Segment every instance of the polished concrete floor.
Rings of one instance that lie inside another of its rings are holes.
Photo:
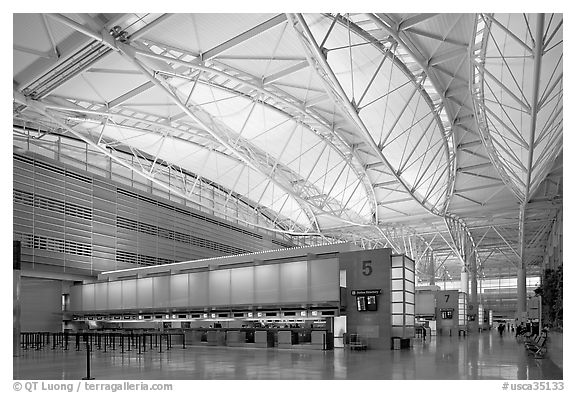
[[[527,353],[522,344],[517,343],[510,332],[501,337],[495,332],[484,332],[475,336],[461,337],[433,337],[426,342],[416,339],[411,349],[382,351],[378,350],[356,351],[337,349],[330,351],[299,350],[268,348],[238,348],[190,346],[185,349],[179,347],[160,353],[155,349],[140,355],[135,351],[125,353],[96,351],[92,355],[92,376],[97,379],[130,380],[265,379],[346,379],[445,380],[466,379],[559,380],[563,379],[562,371],[548,359],[535,359]],[[80,379],[86,375],[85,352],[44,349],[23,351],[21,356],[14,358],[14,379]]]

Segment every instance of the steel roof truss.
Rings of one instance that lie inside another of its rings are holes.
[[[272,18],[246,31],[223,43],[202,53],[202,60],[209,60],[230,49],[241,44],[250,39],[282,23],[286,22],[286,14],[278,14]]]
[[[287,67],[273,74],[267,76],[263,78],[262,83],[265,85],[267,85],[277,81],[296,72],[308,67],[309,66],[308,62],[305,60],[300,62],[293,65]]]
[[[465,48],[469,47],[467,43],[460,42],[456,40],[440,36],[436,34],[426,31],[415,28],[408,28],[403,31],[432,39],[440,42],[441,43],[447,43],[456,46]]]
[[[256,91],[263,93],[270,97],[275,101],[274,105],[284,111],[288,109],[292,109],[305,116],[304,117],[298,116],[307,125],[321,138],[332,146],[346,159],[345,154],[351,153],[350,147],[338,137],[334,139],[334,134],[332,129],[328,123],[308,111],[304,110],[305,106],[283,92],[273,87],[273,84],[268,85],[266,89],[256,86],[260,82],[252,81],[255,77],[240,72],[242,71],[234,71],[237,76],[231,76],[225,73],[222,69],[225,65],[218,63],[218,69],[204,65],[192,63],[188,63],[177,59],[169,58],[151,52],[135,49],[134,54],[170,62],[194,69],[201,70],[214,74],[214,77],[221,75],[229,78],[247,86],[251,86]],[[364,183],[368,181],[365,171],[356,161],[358,159],[354,153],[355,160],[350,163],[353,163],[358,177],[364,179]],[[366,192],[374,199],[373,190],[365,183]],[[309,122],[310,117],[314,119],[314,126],[310,127]],[[372,208],[375,211],[375,201],[370,203]],[[288,114],[295,115],[288,110]]]
[[[552,40],[563,24],[563,18],[561,18],[559,23],[558,23],[549,37],[544,36],[545,44],[544,42],[543,49],[544,53],[545,53],[549,50],[548,47]],[[552,15],[549,22],[550,24],[552,21]],[[548,30],[547,28],[546,35]]]
[[[415,15],[411,17],[402,21],[398,24],[398,30],[405,30],[432,18],[433,18],[439,14],[436,13],[425,13],[421,14]]]
[[[482,18],[483,17],[490,19],[490,21],[496,25],[504,32],[520,45],[528,52],[531,54],[533,49],[529,46],[521,39],[513,33],[493,16],[492,14],[482,14]]]

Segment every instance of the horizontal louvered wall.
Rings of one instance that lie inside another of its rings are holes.
[[[14,154],[13,191],[14,210],[13,219],[14,240],[22,240],[22,262],[29,268],[83,274],[96,274],[103,271],[138,266],[144,266],[280,248],[286,245],[269,237],[174,203],[119,184],[114,181],[66,167],[62,163],[38,156]]]

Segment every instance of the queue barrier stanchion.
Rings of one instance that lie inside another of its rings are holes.
[[[94,379],[91,375],[90,352],[91,342],[85,335],[86,347],[86,377],[82,378],[82,380],[92,380]],[[91,334],[90,337],[91,339]]]

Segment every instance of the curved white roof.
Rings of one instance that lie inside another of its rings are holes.
[[[353,241],[366,247],[389,246],[413,256],[420,263],[430,248],[455,273],[471,252],[479,265],[488,271],[516,258],[519,248],[526,250],[535,264],[542,260],[542,248],[530,248],[551,228],[550,219],[558,210],[558,204],[538,208],[538,217],[520,222],[519,203],[532,203],[543,196],[547,200],[561,198],[561,187],[548,187],[562,182],[562,15],[483,14],[14,14],[14,124],[31,124],[76,137],[113,155],[115,146],[124,146],[139,157],[153,157],[148,164],[131,168],[158,183],[167,182],[155,165],[156,161],[191,172],[238,195],[292,223],[290,234],[321,234],[329,238]],[[525,237],[517,237],[512,230],[525,223]],[[163,184],[185,194],[186,186]]]

